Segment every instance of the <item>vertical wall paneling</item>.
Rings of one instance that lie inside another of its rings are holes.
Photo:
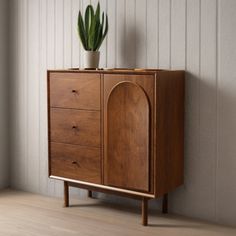
[[[159,16],[158,12],[159,6],[159,0],[147,0],[147,30],[147,40],[146,45],[147,49],[147,67],[150,68],[157,68],[158,66],[158,50],[159,48],[157,47],[158,43],[158,20]]]
[[[26,130],[28,126],[27,121],[27,105],[26,107],[27,99],[27,78],[24,74],[26,70],[26,46],[25,41],[27,41],[27,15],[26,0],[17,3],[17,10],[16,15],[18,19],[16,23],[17,27],[16,32],[17,34],[15,38],[17,47],[17,54],[21,59],[20,61],[16,62],[15,67],[16,65],[16,74],[19,77],[15,77],[16,81],[17,89],[16,93],[18,97],[17,102],[17,108],[13,110],[16,111],[19,116],[16,125],[16,150],[15,150],[18,155],[16,162],[15,168],[12,169],[13,174],[17,174],[19,183],[19,188],[25,187],[27,178],[27,145],[28,141],[26,135],[24,135]]]
[[[25,186],[27,182],[27,176],[28,170],[27,172],[28,166],[28,139],[29,139],[28,135],[24,135],[27,133],[28,127],[28,102],[29,104],[28,97],[28,13],[27,15],[28,9],[28,2],[27,0],[23,0],[22,7],[22,11],[23,21],[22,30],[23,38],[22,36],[23,41],[22,50],[23,54],[21,59],[23,62],[23,68],[22,75],[23,81],[20,82],[23,84],[24,104],[21,108],[23,115],[24,124],[21,136],[20,138],[24,140],[25,144],[24,149],[24,156],[18,158],[23,158],[22,162],[23,162],[24,167],[23,172],[24,180],[23,185]]]
[[[146,48],[147,40],[147,13],[146,15],[147,7],[147,1],[140,0],[136,0],[136,50],[136,67],[147,67],[147,46]]]
[[[48,193],[48,168],[47,155],[48,151],[47,138],[48,138],[47,131],[47,88],[46,74],[47,66],[47,0],[40,0],[40,17],[39,15],[40,21],[40,39],[39,37],[40,42],[39,49],[40,47],[39,62],[40,60],[39,67],[40,65],[39,74],[39,120],[40,118],[39,127],[39,138],[40,154],[39,152],[40,158],[39,167],[40,171],[39,175],[40,181],[39,189],[40,193]]]
[[[199,80],[200,70],[200,4],[200,0],[188,0],[186,8],[187,11],[186,18],[186,75],[185,110],[185,179],[185,185],[175,192],[172,197],[171,206],[174,211],[186,215],[190,214],[195,215],[202,214],[198,210],[202,202],[198,201],[199,195],[203,193],[200,191],[202,183],[204,183],[204,179],[199,174],[199,169],[203,168],[199,162],[200,135],[199,130],[200,130],[199,113],[200,109],[199,98],[200,78]],[[194,206],[192,203],[193,200]]]
[[[27,189],[36,192],[40,191],[39,190],[39,135],[38,137],[39,131],[39,71],[39,35],[40,24],[39,19],[39,1],[28,1],[28,82],[28,102],[28,118],[28,130],[27,134],[29,138],[28,141],[28,166]]]
[[[13,170],[17,173],[19,183],[19,187],[22,188],[26,186],[27,176],[27,167],[28,169],[27,160],[27,152],[28,140],[27,135],[24,135],[26,131],[28,126],[27,107],[27,83],[28,79],[25,75],[27,63],[26,47],[27,37],[27,1],[25,0],[18,3],[18,7],[17,14],[18,18],[17,23],[18,21],[17,28],[17,35],[15,39],[18,41],[18,55],[22,59],[15,64],[17,68],[18,77],[14,77],[19,81],[16,82],[18,89],[17,94],[18,92],[18,106],[17,106],[19,110],[16,110],[19,115],[18,120],[17,129],[19,132],[17,135],[17,140],[18,146],[16,150],[18,154],[18,160],[16,160],[18,163]]]
[[[11,13],[11,29],[10,33],[11,43],[11,53],[12,61],[14,66],[14,70],[12,70],[10,74],[11,81],[11,90],[15,97],[15,99],[11,101],[11,105],[10,103],[11,109],[11,116],[13,116],[15,111],[17,114],[18,110],[17,107],[19,107],[17,103],[18,101],[18,91],[17,82],[15,79],[17,74],[18,50],[17,51],[18,45],[18,41],[16,40],[18,37],[18,9],[18,5],[16,1],[12,1],[10,5]],[[16,119],[11,119],[11,126],[12,140],[12,144],[14,147],[14,149],[10,149],[10,155],[14,157],[17,156],[18,150],[17,140],[18,132],[17,133],[18,129],[17,130],[18,124],[18,120]],[[13,161],[11,159],[11,184],[15,186],[15,181],[18,174],[19,176],[19,170],[21,169],[17,169],[14,167],[18,164],[19,165],[15,159],[14,161],[14,165],[12,165]],[[19,187],[23,187],[20,182],[18,178]]]
[[[125,16],[126,20],[125,31],[125,50],[126,54],[125,61],[126,67],[134,68],[136,63],[136,21],[135,23],[136,15],[136,11],[135,13],[136,7],[136,0],[128,0],[130,1],[126,1],[126,7],[125,5],[126,10],[126,14]]]
[[[24,121],[23,119],[24,113],[21,109],[20,111],[20,107],[23,107],[24,97],[23,93],[24,91],[24,84],[21,83],[22,79],[22,68],[23,64],[20,60],[17,64],[16,71],[20,78],[17,82],[17,88],[18,86],[17,94],[18,98],[17,103],[17,113],[19,113],[19,118],[16,124],[17,140],[17,153],[18,151],[20,157],[17,161],[19,169],[17,171],[19,175],[21,186],[24,185],[24,179],[25,181],[24,174],[24,159],[22,158],[24,153],[24,139],[19,138],[23,132],[24,126]],[[18,18],[17,27],[17,37],[18,39],[16,44],[17,46],[17,55],[21,58],[23,54],[22,47],[23,40],[22,36],[23,36],[22,32],[22,28],[23,24],[22,23],[23,15],[21,9],[22,11],[22,5],[24,5],[20,2],[18,3],[17,14]]]
[[[180,69],[185,69],[185,40],[186,32],[185,34],[186,26],[186,18],[185,20],[186,14],[186,9],[185,11],[186,5],[186,0],[171,0],[171,52],[170,57],[171,65],[170,63],[171,68]]]
[[[218,38],[218,51],[219,49],[218,58],[218,111],[218,144],[217,183],[217,189],[216,193],[217,203],[217,217],[219,222],[236,225],[236,209],[234,204],[236,197],[236,188],[235,179],[236,159],[235,160],[236,147],[235,143],[236,137],[236,127],[235,123],[236,117],[236,73],[235,69],[236,53],[236,33],[235,29],[236,21],[236,17],[235,13],[236,9],[236,1],[232,0],[220,0],[218,8],[219,25]]]
[[[109,18],[109,29],[107,37],[107,67],[112,68],[114,68],[116,65],[116,26],[116,0],[108,0],[107,3],[107,10]]]
[[[71,8],[72,14],[71,18],[72,24],[71,32],[72,36],[71,50],[72,56],[72,67],[80,67],[80,49],[81,45],[80,40],[78,36],[77,25],[77,19],[80,7],[80,2],[77,0],[72,0]]]
[[[159,47],[158,45],[159,51],[159,56],[158,54],[159,60],[159,68],[163,69],[170,68],[170,63],[171,41],[170,43],[171,37],[171,24],[170,26],[171,20],[171,0],[159,0],[159,26]]]
[[[17,119],[13,119],[13,117],[16,112],[17,115],[17,98],[18,90],[16,78],[17,78],[17,72],[18,52],[17,47],[18,29],[17,31],[18,25],[18,10],[18,6],[17,1],[11,1],[10,4],[10,10],[11,8],[10,17],[10,37],[11,41],[10,56],[12,60],[12,64],[13,70],[11,70],[9,75],[10,77],[10,81],[11,93],[14,94],[14,99],[10,100],[10,114],[11,116],[10,121],[11,143],[12,147],[15,147],[9,149],[10,153],[10,157],[16,157],[18,152],[17,147],[18,149],[17,142]],[[16,178],[19,173],[19,169],[16,169],[16,164],[17,160],[11,158],[10,162],[10,163],[11,185],[16,186],[16,184],[20,184],[18,185],[23,188],[23,187],[20,180]]]
[[[51,69],[55,67],[55,28],[55,0],[47,0],[47,39],[47,63],[48,69]]]
[[[235,28],[236,20],[235,14],[236,4],[235,0],[100,0],[102,10],[108,12],[109,22],[109,32],[106,40],[101,47],[101,67],[152,67],[179,69],[186,69],[185,138],[185,184],[170,195],[170,210],[177,213],[223,223],[236,224],[236,210],[232,206],[236,197],[235,178],[235,142],[236,132],[235,127],[236,113],[234,107],[236,107],[235,100],[236,76],[235,72],[236,50],[235,44],[236,38]],[[10,49],[11,64],[10,77],[10,98],[11,172],[11,185],[21,189],[53,196],[62,196],[62,183],[48,178],[47,144],[46,69],[77,67],[83,67],[83,50],[77,32],[77,19],[79,8],[84,12],[86,6],[90,3],[96,5],[97,0],[10,0],[10,6]],[[83,191],[72,190],[81,197],[85,196]],[[133,201],[124,200],[127,204]],[[155,201],[152,207],[157,205]],[[113,200],[117,198],[108,198]]]
[[[55,3],[55,39],[55,64],[56,68],[64,68],[65,57],[64,56],[64,41],[65,37],[64,32],[65,28],[64,21],[64,0],[56,0]]]
[[[57,69],[64,68],[65,66],[65,42],[65,20],[64,22],[65,16],[65,7],[64,5],[65,3],[64,0],[56,0],[55,3],[55,50],[55,66]],[[59,181],[55,181],[55,192],[56,196],[58,196],[62,195],[63,191],[63,187],[61,182]],[[68,4],[69,0],[67,0],[67,2],[66,4]]]
[[[124,61],[125,61],[126,54],[125,49],[125,0],[116,0],[116,67],[125,67]]]
[[[47,47],[47,69],[51,69],[55,68],[55,25],[55,0],[47,0],[47,12],[46,16],[47,20],[47,33],[46,31],[47,37],[47,43],[46,41]],[[48,182],[48,190],[47,194],[53,196],[55,192],[55,180],[49,179]]]
[[[7,89],[9,86],[9,74],[8,70],[9,56],[9,32],[8,34],[9,28],[9,17],[8,13],[9,7],[9,1],[5,0],[1,0],[0,3],[0,114],[1,112],[0,121],[0,131],[1,129],[0,136],[0,189],[4,188],[9,186],[9,123],[8,121],[9,117],[9,113],[8,92],[11,92]],[[12,21],[10,24],[12,25]]]
[[[64,68],[71,68],[72,66],[72,54],[71,56],[72,50],[71,51],[72,45],[72,16],[71,18],[72,12],[72,0],[64,0],[63,4],[64,12],[64,23],[63,21],[64,29],[64,43]]]
[[[200,89],[199,93],[200,111],[200,149],[199,163],[202,167],[201,172],[201,176],[204,180],[204,185],[200,186],[204,190],[204,194],[201,194],[201,201],[207,201],[208,203],[204,208],[200,208],[204,211],[203,217],[208,218],[215,218],[215,190],[216,146],[216,83],[216,0],[201,0],[201,34],[200,41],[201,39],[200,60]]]

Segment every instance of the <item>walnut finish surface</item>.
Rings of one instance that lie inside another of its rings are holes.
[[[142,191],[149,192],[153,192],[153,186],[154,180],[153,176],[154,172],[154,167],[153,163],[154,159],[154,151],[153,147],[154,137],[153,127],[154,123],[154,118],[152,110],[154,109],[154,97],[155,79],[154,75],[124,74],[105,74],[104,77],[104,153],[104,184],[109,183],[109,178],[113,178],[109,172],[110,166],[115,169],[115,167],[112,163],[112,150],[109,143],[112,139],[113,141],[120,136],[117,132],[112,134],[110,128],[114,128],[108,123],[113,121],[109,117],[109,109],[116,111],[119,120],[122,120],[128,124],[123,124],[127,129],[127,137],[123,141],[123,149],[119,150],[127,154],[129,149],[131,156],[124,155],[123,160],[127,159],[131,160],[133,167],[129,164],[133,171],[126,174],[129,175],[130,181],[129,183],[125,183],[125,178],[120,175],[116,178],[122,178],[118,180],[120,186],[123,181],[124,185],[123,188],[136,188]],[[117,87],[119,89],[118,85],[123,85],[121,84],[129,85],[129,89],[123,88],[123,95],[115,94],[112,95],[112,91]],[[119,114],[119,109],[116,105],[120,105],[123,110],[127,106],[134,111],[127,115],[124,110]],[[117,95],[117,104],[109,105],[111,96],[116,97],[113,95]],[[126,104],[119,102],[119,99],[126,98],[127,103]],[[140,117],[140,123],[133,123],[135,117],[137,122]],[[131,132],[133,136],[128,136],[129,130]],[[125,115],[127,120],[125,120],[121,117]],[[141,158],[141,151],[145,155]],[[135,109],[137,109],[137,114],[135,115]],[[134,148],[136,141],[138,145]],[[129,119],[133,120],[130,123]],[[140,180],[141,176],[144,179]],[[140,181],[139,184],[135,181]],[[134,89],[130,89],[131,86]],[[131,113],[132,115],[128,117]]]
[[[50,82],[50,107],[57,107],[70,108],[92,110],[100,110],[100,76],[99,74],[67,73],[51,73]]]
[[[106,184],[113,186],[121,187],[129,189],[136,189],[145,191],[149,191],[149,122],[150,116],[148,99],[141,87],[135,83],[129,82],[120,82],[112,90],[108,98],[107,105],[107,124],[108,140],[107,147],[108,145],[106,165],[107,167],[105,171],[106,177]]]
[[[80,180],[88,182],[97,183],[101,183],[101,167],[100,148],[91,148],[74,145],[65,144],[51,143],[51,168],[50,173],[51,175],[60,176],[67,178],[70,178],[76,180]]]
[[[100,112],[94,111],[76,110],[72,109],[68,109],[52,108],[50,116],[51,118],[51,141],[55,142],[77,144],[87,146],[100,147]]]
[[[142,225],[148,225],[148,200],[155,198],[162,198],[163,204],[163,213],[168,213],[168,193],[183,184],[184,178],[184,90],[185,84],[184,71],[177,71],[150,69],[129,69],[119,69],[97,70],[54,70],[48,71],[48,117],[49,173],[50,177],[56,179],[64,181],[64,205],[69,207],[69,187],[76,187],[93,191],[130,197],[142,200]]]

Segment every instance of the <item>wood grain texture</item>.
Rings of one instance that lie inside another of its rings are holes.
[[[64,181],[64,207],[68,207],[69,205],[69,187],[68,182]]]
[[[108,119],[109,111],[107,105],[108,107],[109,96],[112,90],[118,83],[125,82],[129,82],[134,83],[141,87],[144,91],[148,99],[150,110],[153,109],[154,103],[154,75],[136,75],[128,74],[130,75],[120,74],[121,75],[113,74],[105,74],[104,77],[104,124],[108,124]],[[108,176],[106,175],[109,167],[109,149],[108,145],[109,145],[108,141],[109,135],[109,127],[104,127],[104,182],[108,184]],[[150,147],[149,153],[150,157],[149,158],[150,167],[149,180],[149,191],[152,192],[153,190],[153,181],[154,181],[152,177],[154,172],[152,162],[153,164],[154,159],[153,158],[153,132],[151,131],[149,136],[150,140],[149,144],[151,148]],[[150,130],[152,130],[154,120],[152,115],[150,118]],[[131,142],[132,140],[128,141]]]
[[[88,146],[100,147],[101,143],[100,126],[100,112],[94,111],[89,111],[69,109],[51,108],[50,111],[50,140],[54,142],[66,143],[77,144],[81,145]]]
[[[97,74],[92,74],[70,73],[65,74],[61,73],[52,73],[50,76],[50,87],[53,88],[50,92],[50,106],[55,107],[71,108],[93,110],[100,110],[100,76]]]
[[[99,170],[101,174],[100,179],[101,183],[108,187],[109,186],[120,189],[124,189],[149,193],[154,193],[156,198],[162,196],[177,187],[183,183],[183,136],[184,114],[184,71],[145,70],[137,72],[133,70],[124,70],[108,70],[100,71],[101,83],[100,93],[102,98],[101,115],[99,111],[93,111],[72,109],[54,108],[49,106],[49,141],[53,142],[83,145],[85,149],[95,145],[96,138],[101,139],[100,164]],[[53,154],[52,143],[50,143],[49,148],[50,176],[61,178],[65,180],[80,183],[81,181],[90,182],[82,177],[74,177],[78,173],[70,169],[73,165],[80,167],[79,161],[71,159],[71,154],[62,158],[54,158],[60,154],[58,150],[57,155]],[[62,71],[49,71],[48,83],[49,101],[49,105],[51,100],[50,92],[55,90],[50,80],[55,78],[49,76],[56,73],[66,76],[69,74],[79,77],[81,74],[89,78],[91,74],[95,74],[95,71],[69,70],[67,73]],[[64,161],[68,161],[68,169],[62,165]],[[93,127],[100,127],[96,131],[96,137],[92,132],[96,129]],[[86,175],[86,168],[82,175]],[[92,184],[97,182],[90,181]],[[100,186],[101,190],[104,186]],[[81,157],[78,153],[78,158]]]
[[[147,198],[143,198],[142,201],[142,224],[143,226],[147,226],[148,224],[148,200]]]
[[[50,168],[50,175],[59,176],[72,179],[77,180],[85,181],[99,184],[101,181],[101,175],[100,148],[91,148],[74,145],[66,144],[51,143]]]
[[[150,118],[149,101],[141,87],[136,84],[128,82],[120,82],[114,86],[110,93],[105,106],[107,110],[107,124],[104,125],[108,129],[107,133],[107,153],[105,175],[106,184],[113,186],[146,191],[149,191],[149,163],[150,147],[149,142],[150,126],[149,122]]]
[[[183,184],[184,152],[184,72],[168,72],[166,73],[161,71],[157,73],[157,118],[156,142],[157,147],[156,160],[156,174],[157,176],[155,186],[155,192],[156,196],[161,196],[171,190]]]
[[[109,236],[118,236],[122,235],[131,236],[151,236],[155,235],[176,236],[182,235],[187,236],[203,236],[234,236],[236,232],[235,228],[231,228],[212,224],[205,222],[171,214],[170,217],[163,217],[163,215],[155,212],[149,216],[149,221],[152,227],[142,227],[139,223],[139,213],[131,206],[127,204],[123,207],[118,203],[108,204],[96,199],[90,199],[86,198],[80,199],[77,197],[71,200],[70,204],[72,208],[62,208],[62,200],[58,198],[51,198],[30,193],[8,190],[0,192],[0,210],[7,213],[0,215],[0,221],[4,223],[4,227],[0,227],[0,234],[5,235],[16,235],[20,236],[31,235],[42,235],[49,236],[53,235],[62,236],[87,235],[94,236],[98,235]]]
[[[104,184],[99,184],[88,182],[70,179],[68,178],[55,176],[51,175],[50,177],[61,181],[66,181],[68,182],[70,186],[82,189],[85,189],[90,190],[96,192],[105,193],[118,196],[128,197],[134,199],[141,199],[144,197],[152,199],[156,197],[154,195],[149,193],[131,190],[103,185]],[[85,196],[87,197],[87,193]]]

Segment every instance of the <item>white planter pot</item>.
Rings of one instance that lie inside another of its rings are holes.
[[[87,69],[95,69],[99,67],[100,52],[98,51],[84,51],[84,68]]]

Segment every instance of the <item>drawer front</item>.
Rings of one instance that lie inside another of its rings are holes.
[[[100,110],[100,74],[92,74],[70,73],[51,73],[49,78],[50,98],[50,106],[53,107],[72,108],[77,109],[96,110]]]
[[[51,108],[50,111],[50,141],[54,142],[74,144],[85,146],[100,147],[100,112],[96,111],[89,111],[69,109]]]
[[[50,154],[50,175],[58,176],[76,180],[100,184],[101,182],[101,167],[100,148],[91,148],[74,145],[65,144],[51,143]]]

